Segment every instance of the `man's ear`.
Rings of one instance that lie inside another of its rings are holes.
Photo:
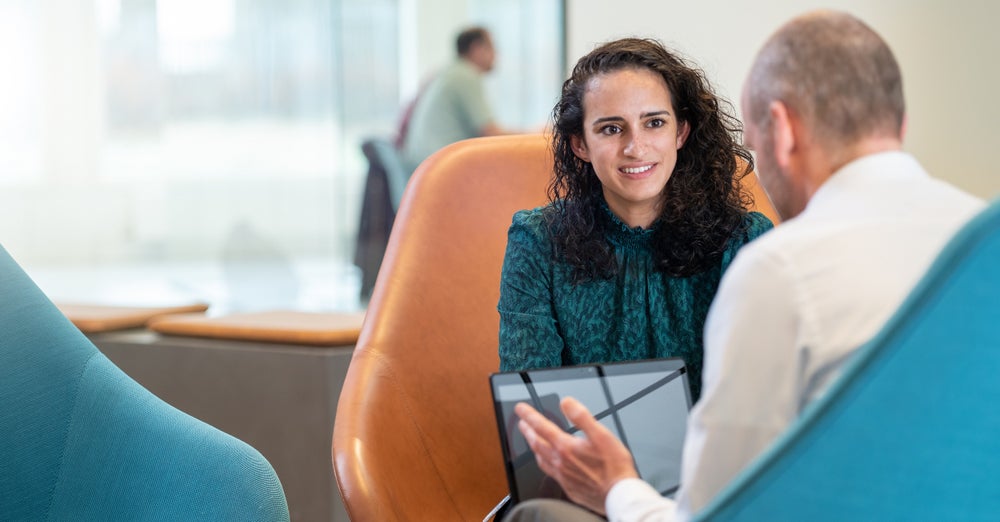
[[[676,142],[676,149],[681,149],[685,143],[690,133],[690,124],[686,121],[682,121],[678,127],[677,137]]]
[[[584,162],[589,162],[589,153],[585,142],[581,135],[572,135],[570,138],[571,147],[575,155]]]
[[[788,107],[783,103],[779,101],[772,101],[769,106],[771,124],[770,129],[772,141],[774,145],[774,153],[775,161],[781,169],[787,170],[792,160],[792,155],[796,148],[796,137]]]

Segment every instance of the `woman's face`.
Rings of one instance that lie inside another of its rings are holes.
[[[646,68],[628,68],[592,77],[586,85],[583,100],[583,135],[570,138],[573,151],[582,160],[591,163],[603,187],[604,196],[610,209],[629,226],[649,227],[660,213],[660,197],[676,163],[678,149],[682,148],[690,129],[686,122],[678,122],[668,86],[660,75]]]

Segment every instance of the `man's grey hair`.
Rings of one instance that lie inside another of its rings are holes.
[[[768,107],[772,101],[780,101],[801,118],[819,141],[826,146],[839,147],[848,146],[868,137],[900,137],[905,109],[901,72],[892,52],[884,40],[862,21],[848,14],[830,11],[817,11],[796,18],[777,31],[766,43],[758,54],[750,73],[747,86],[747,111],[750,119],[761,128],[769,128]]]

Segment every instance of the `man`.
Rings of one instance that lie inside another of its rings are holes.
[[[702,398],[691,412],[683,456],[682,484],[676,501],[664,498],[638,477],[627,449],[572,398],[563,400],[563,411],[586,435],[585,440],[565,434],[524,403],[518,406],[522,429],[544,471],[559,481],[574,502],[614,520],[684,520],[707,505],[718,492],[782,433],[806,406],[824,392],[853,351],[873,336],[896,310],[953,233],[984,206],[983,202],[927,175],[913,157],[901,152],[904,123],[904,104],[900,69],[886,43],[861,21],[842,13],[819,11],[793,19],[767,41],[754,62],[743,92],[745,142],[757,152],[757,173],[785,223],[742,248],[723,279],[706,323]],[[583,520],[600,518],[570,503],[536,500],[514,509],[511,520]]]
[[[408,118],[404,118],[401,156],[410,173],[426,158],[444,146],[463,139],[509,133],[497,125],[485,95],[483,76],[492,70],[495,58],[495,51],[490,33],[482,27],[472,27],[461,32],[456,39],[457,59],[435,77],[418,97]]]

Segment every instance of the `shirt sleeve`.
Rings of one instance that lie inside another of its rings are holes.
[[[619,481],[611,488],[605,501],[605,508],[609,522],[670,522],[676,520],[676,505],[674,501],[661,496],[657,490],[641,479],[630,478]]]
[[[690,414],[683,455],[681,489],[677,496],[680,512],[693,513],[704,508],[733,478],[775,440],[797,416],[801,384],[799,376],[799,347],[802,337],[801,304],[797,298],[789,266],[775,254],[753,245],[742,250],[724,276],[706,321],[702,396]]]
[[[499,342],[500,371],[514,371],[535,368],[560,366],[564,342],[559,332],[553,310],[553,292],[551,243],[537,214],[533,214],[533,221],[529,220],[529,213],[519,212],[515,216],[508,233],[508,241],[502,270],[500,294],[498,309],[500,317]]]

